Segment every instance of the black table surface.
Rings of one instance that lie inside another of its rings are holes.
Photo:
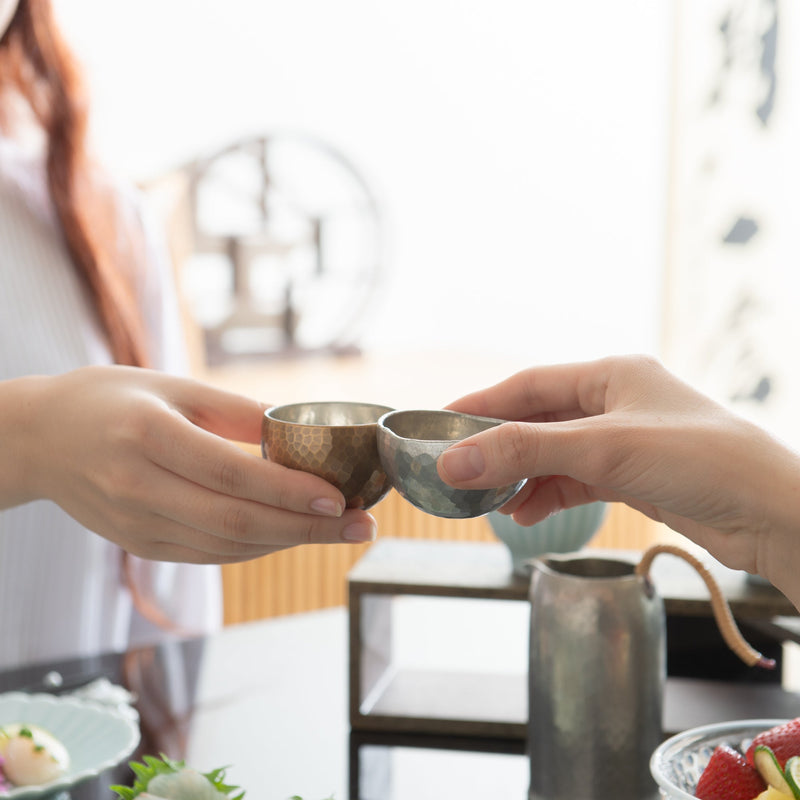
[[[47,674],[56,669],[66,692],[102,676],[134,693],[143,740],[131,758],[139,760],[142,755],[163,753],[204,771],[227,765],[227,780],[246,789],[246,800],[287,800],[297,794],[306,800],[348,800],[416,800],[449,798],[526,798],[529,770],[518,743],[489,742],[481,753],[468,742],[466,751],[451,742],[394,739],[351,742],[347,696],[348,649],[347,609],[338,608],[228,627],[210,637],[174,640],[161,645],[71,661],[45,663],[0,673],[0,691],[43,691]],[[112,800],[111,784],[131,785],[134,777],[126,761],[115,769],[54,796],[50,800]]]
[[[47,663],[0,673],[0,691],[43,691],[48,672],[59,671],[65,692],[101,676],[132,691],[141,720],[142,743],[132,757],[163,753],[204,770],[228,765],[228,780],[247,790],[247,800],[285,800],[297,794],[308,800],[438,800],[492,797],[525,800],[530,770],[520,741],[453,742],[413,737],[351,734],[348,717],[348,614],[343,607],[224,628],[212,637],[177,639],[160,645],[72,661]],[[668,706],[687,713],[686,726],[742,716],[800,716],[800,695],[774,695],[778,687],[737,687],[721,682],[715,692],[686,678],[668,685]],[[108,787],[113,783],[131,784],[133,776],[126,764],[75,787],[57,800],[109,800],[114,796]],[[519,631],[509,627],[508,636],[519,651]],[[705,710],[693,698],[702,696]],[[781,706],[766,708],[777,699]]]
[[[77,660],[44,663],[0,673],[0,691],[43,691],[47,674],[56,669],[63,678],[63,692],[102,676],[134,693],[139,714],[142,741],[131,759],[139,759],[142,755],[164,753],[204,771],[228,765],[228,782],[243,786],[249,800],[285,799],[298,794],[309,800],[322,800],[333,793],[338,800],[347,798],[348,734],[346,687],[346,610],[333,610],[229,627],[210,637],[176,640],[161,645]],[[69,790],[70,800],[107,800],[116,796],[107,788],[115,782],[130,786],[134,777],[126,762],[117,768]]]

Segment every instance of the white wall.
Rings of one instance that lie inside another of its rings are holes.
[[[566,4],[528,0],[284,0],[57,0],[60,16],[90,75],[94,92],[95,140],[108,163],[134,178],[144,178],[246,134],[279,130],[307,131],[328,140],[358,164],[378,194],[388,226],[387,280],[366,336],[374,348],[430,342],[517,353],[534,362],[590,357],[614,351],[657,351],[659,346],[666,179],[671,22],[669,0],[575,0]]]

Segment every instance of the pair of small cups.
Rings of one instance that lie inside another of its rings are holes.
[[[444,410],[396,410],[386,406],[353,402],[312,402],[271,407],[265,412],[262,427],[262,452],[265,458],[287,467],[315,474],[337,487],[344,495],[348,507],[367,509],[376,504],[393,487],[408,501],[426,513],[444,518],[470,518],[484,515],[502,506],[522,488],[524,481],[497,488],[482,490],[461,490],[445,484],[438,475],[436,464],[441,453],[456,442],[497,425],[503,421]]]

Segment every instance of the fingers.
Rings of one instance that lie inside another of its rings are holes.
[[[135,555],[162,560],[186,560],[195,563],[225,563],[252,559],[288,547],[303,544],[359,543],[373,541],[376,535],[376,522],[369,513],[355,509],[346,510],[340,517],[326,517],[310,514],[300,514],[213,492],[156,468],[127,494],[119,494],[114,499],[112,517],[102,513],[83,523],[100,533],[109,529],[113,530],[112,539]],[[146,505],[141,499],[147,495]]]
[[[265,404],[194,381],[147,373],[151,380],[158,383],[159,395],[169,410],[164,414],[164,405],[157,406],[154,414],[152,405],[141,403],[141,417],[129,421],[125,434],[133,448],[141,448],[152,463],[215,492],[297,512],[339,517],[346,506],[344,499],[338,490],[327,482],[311,474],[289,470],[245,451],[229,439],[259,444]]]
[[[374,540],[376,531],[375,520],[366,512],[349,509],[341,519],[333,520],[310,516],[303,519],[299,515],[286,512],[268,514],[260,520],[258,511],[250,509],[235,518],[239,520],[235,537],[230,526],[215,527],[212,519],[204,521],[202,527],[194,527],[194,520],[183,522],[154,515],[149,522],[149,536],[147,540],[141,538],[139,525],[128,535],[119,536],[117,542],[132,554],[156,560],[222,564],[249,560],[301,544],[361,543]],[[220,519],[231,520],[231,514],[230,510],[221,512]],[[241,525],[246,517],[253,525]]]
[[[556,512],[594,501],[618,499],[613,493],[601,491],[566,476],[550,476],[543,478],[529,480],[520,492],[501,509],[504,513],[511,514],[518,523],[525,526],[532,525],[545,519]]]
[[[650,357],[609,358],[588,363],[536,368],[519,373],[494,387],[464,398],[450,407],[477,414],[512,420],[454,445],[439,458],[439,474],[446,483],[463,488],[488,488],[524,478],[564,475],[590,485],[623,488],[619,482],[624,460],[637,450],[631,447],[631,438],[639,436],[639,453],[653,449],[646,440],[648,429],[660,430],[660,412],[652,413],[653,398],[641,403],[645,388],[654,382],[665,389],[673,385],[660,365]],[[632,466],[628,464],[625,481],[632,480]],[[636,405],[644,405],[644,412],[634,416]],[[669,413],[671,406],[667,402],[662,413]],[[686,405],[686,397],[674,402]],[[664,392],[656,392],[659,400]]]
[[[518,373],[490,388],[468,395],[449,405],[449,409],[485,416],[511,420],[561,420],[601,413],[604,409],[610,363],[607,359],[594,362],[531,368]]]
[[[177,413],[164,420],[154,421],[147,432],[147,450],[153,463],[170,472],[217,493],[295,512],[339,517],[346,506],[341,492],[324,480],[311,474],[289,469],[243,451],[240,447],[200,428]]]
[[[348,509],[339,517],[328,517],[312,514],[303,514],[206,490],[192,485],[182,485],[178,480],[165,480],[162,484],[165,488],[163,496],[156,494],[151,501],[152,507],[160,511],[161,531],[170,530],[170,523],[192,531],[191,545],[209,553],[218,554],[237,553],[249,546],[279,548],[312,543],[320,544],[373,541],[376,534],[376,523],[369,513],[356,509]],[[179,531],[178,527],[170,538],[175,540]],[[169,490],[170,483],[174,484],[174,489]]]
[[[283,548],[277,546],[261,545],[247,545],[233,546],[232,542],[221,540],[214,542],[213,537],[209,539],[197,539],[196,532],[182,526],[174,526],[171,530],[159,528],[159,532],[164,534],[165,539],[145,540],[138,536],[117,538],[116,543],[132,555],[151,560],[190,563],[195,564],[218,564],[239,563],[268,555]]]
[[[586,446],[581,437],[575,433],[575,423],[536,423],[508,422],[464,440],[445,451],[438,461],[438,474],[448,484],[462,488],[487,488],[499,486],[525,478],[533,478],[567,473],[580,463]]]

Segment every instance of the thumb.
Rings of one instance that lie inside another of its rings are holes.
[[[516,422],[507,422],[464,440],[446,450],[439,458],[437,467],[440,476],[447,484],[463,488],[487,488],[500,486],[525,478],[555,474],[554,466],[545,455],[554,449],[548,446],[551,431],[546,432],[543,424]],[[547,428],[555,428],[559,423],[551,423]]]

